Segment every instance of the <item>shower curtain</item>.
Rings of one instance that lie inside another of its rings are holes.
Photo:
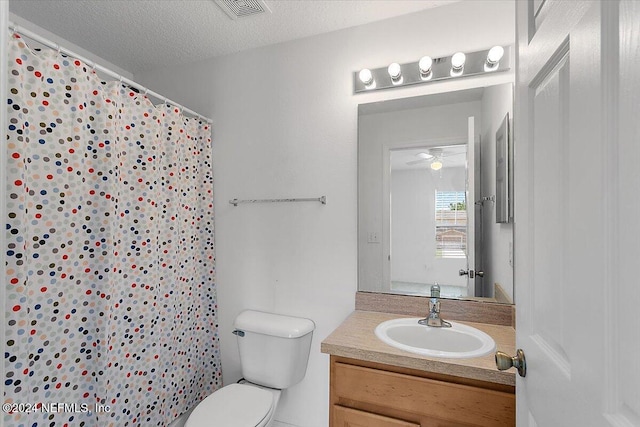
[[[221,377],[215,288],[213,198],[210,125],[181,115],[179,109],[167,105],[153,106],[149,99],[119,82],[103,82],[86,64],[52,50],[32,51],[17,34],[10,39],[7,148],[9,156],[6,230],[7,278],[4,418],[7,426],[164,426],[221,386]]]

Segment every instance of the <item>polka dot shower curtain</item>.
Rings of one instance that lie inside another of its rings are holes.
[[[214,276],[213,184],[211,158],[211,131],[208,124],[182,116],[174,106],[153,106],[149,100],[119,82],[103,83],[87,65],[52,50],[32,51],[19,36],[13,34],[9,47],[8,152],[8,191],[6,229],[7,279],[4,417],[6,426],[165,426],[221,385]]]

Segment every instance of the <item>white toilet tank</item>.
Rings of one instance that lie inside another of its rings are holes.
[[[239,314],[234,324],[239,350],[243,377],[248,381],[263,386],[279,389],[285,389],[301,381],[305,376],[310,349],[312,333],[315,328],[314,322],[309,319],[262,312],[250,310],[246,310]]]

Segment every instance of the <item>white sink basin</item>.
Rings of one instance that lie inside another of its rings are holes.
[[[473,327],[450,321],[453,327],[429,327],[418,323],[419,318],[401,318],[383,322],[376,327],[375,333],[378,338],[387,344],[396,348],[421,355],[444,358],[470,358],[484,356],[495,351],[495,341],[487,334]]]

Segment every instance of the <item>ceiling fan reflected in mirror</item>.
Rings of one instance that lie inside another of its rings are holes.
[[[443,166],[443,160],[444,158],[456,155],[462,154],[464,153],[444,153],[442,148],[432,148],[422,151],[416,154],[417,159],[405,163],[410,166],[424,163],[428,163],[431,169],[436,171],[441,169]]]

